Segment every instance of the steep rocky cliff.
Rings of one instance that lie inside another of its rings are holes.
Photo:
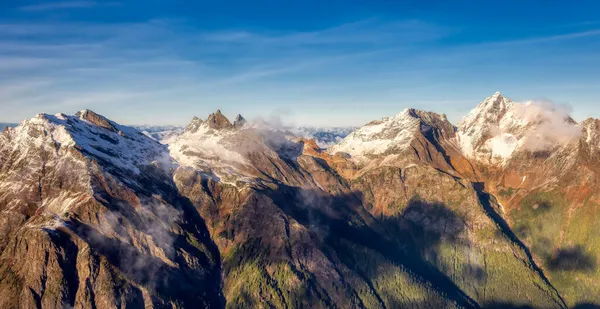
[[[179,193],[169,171],[171,162],[166,148],[137,131],[114,123],[90,111],[83,111],[74,116],[41,114],[4,133],[0,138],[0,252],[0,308],[48,308],[181,307],[221,307],[225,302],[220,287],[220,257],[202,218],[198,215],[190,201]]]

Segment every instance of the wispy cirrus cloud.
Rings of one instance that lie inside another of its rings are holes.
[[[490,83],[496,92],[500,78],[512,74],[506,66],[507,59],[523,59],[518,55],[526,55],[528,61],[519,65],[534,72],[549,56],[556,57],[551,49],[539,49],[543,45],[556,42],[560,49],[570,48],[566,41],[581,39],[592,40],[599,34],[594,30],[515,40],[466,43],[438,44],[444,40],[451,41],[461,36],[460,29],[433,24],[418,20],[390,21],[372,18],[310,31],[277,31],[246,28],[202,29],[187,20],[155,19],[141,22],[115,23],[83,22],[17,22],[0,24],[0,86],[0,115],[9,115],[8,121],[18,121],[38,112],[65,112],[85,108],[97,109],[118,120],[122,117],[129,122],[183,123],[193,114],[202,115],[225,104],[251,118],[270,107],[287,104],[297,109],[295,114],[308,117],[305,108],[316,110],[326,105],[333,110],[360,110],[359,106],[367,101],[371,108],[357,116],[347,118],[353,120],[362,117],[359,123],[338,123],[338,125],[355,125],[384,115],[382,111],[388,109],[393,113],[412,103],[436,110],[434,102],[449,102],[446,93],[464,91],[464,85],[475,87],[480,83]],[[584,56],[569,60],[571,53],[565,52],[555,63],[560,66],[579,61],[583,63]],[[309,117],[312,125],[331,124],[329,117]],[[515,84],[522,76],[515,70]],[[413,97],[416,91],[423,94],[418,100]],[[462,97],[458,97],[455,102],[470,102]],[[443,88],[449,83],[456,86],[452,89]],[[535,51],[535,58],[527,55]]]
[[[387,22],[375,18],[371,18],[321,30],[298,32],[279,32],[275,31],[255,32],[244,30],[226,30],[203,34],[202,39],[212,42],[238,44],[263,45],[268,44],[284,46],[296,46],[303,45],[310,46],[334,44],[372,44],[379,45],[392,38],[397,42],[404,39],[404,44],[421,41],[427,41],[443,37],[451,33],[452,29],[416,20]]]
[[[29,5],[20,7],[19,10],[26,12],[38,12],[58,10],[69,9],[80,9],[84,8],[105,7],[118,6],[121,4],[118,2],[109,2],[87,1],[56,1],[54,2],[48,2]]]
[[[584,31],[572,32],[561,34],[528,38],[517,40],[499,42],[499,44],[527,44],[540,43],[555,42],[571,40],[582,38],[591,37],[595,37],[600,36],[600,29],[593,29]]]

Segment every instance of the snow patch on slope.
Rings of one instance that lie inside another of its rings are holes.
[[[295,136],[300,137],[307,139],[313,139],[321,149],[326,149],[340,142],[356,128],[350,127],[292,127],[285,129]]]
[[[471,158],[494,164],[505,165],[516,151],[529,151],[533,152],[550,150],[555,147],[571,143],[579,137],[581,131],[574,120],[570,118],[568,108],[545,101],[532,101],[521,103],[514,102],[497,92],[484,100],[459,123],[457,135],[458,142],[464,154]]]
[[[178,136],[184,132],[184,127],[178,126],[155,126],[144,125],[140,126],[135,126],[135,128],[142,132],[147,136],[163,144],[167,145],[175,141],[178,137]]]
[[[120,125],[110,122],[117,132],[99,126],[83,118],[61,114],[52,115],[44,114],[39,114],[32,118],[26,120],[17,127],[9,131],[9,135],[14,147],[21,147],[26,150],[28,145],[34,145],[39,148],[47,141],[42,136],[49,136],[58,148],[75,148],[85,155],[102,161],[119,169],[139,174],[139,167],[158,162],[166,164],[170,164],[167,148],[133,128]]]
[[[340,143],[331,147],[329,151],[332,153],[341,152],[347,153],[359,159],[374,155],[380,155],[385,153],[392,149],[404,150],[409,147],[416,131],[420,130],[420,120],[412,114],[412,109],[407,109],[391,118],[386,117],[379,121],[372,122],[358,129],[350,134]]]
[[[169,149],[172,156],[179,163],[184,166],[209,168],[214,166],[218,167],[229,166],[233,168],[237,164],[247,164],[246,159],[228,142],[229,138],[238,132],[234,130],[218,130],[212,129],[205,124],[203,124],[195,130],[183,132],[174,142],[169,145]]]

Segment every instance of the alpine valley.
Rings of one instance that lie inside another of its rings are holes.
[[[72,115],[39,114],[15,127],[6,127],[0,137],[0,308],[497,308],[593,308],[600,305],[600,120],[590,118],[578,124],[563,107],[541,102],[517,103],[495,92],[454,126],[444,115],[409,108],[394,116],[371,122],[355,130],[279,129],[260,121],[248,121],[239,114],[232,123],[219,110],[204,119],[194,117],[187,127],[137,128],[120,125],[87,109]]]

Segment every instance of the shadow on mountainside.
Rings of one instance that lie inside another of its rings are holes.
[[[498,214],[492,205],[492,196],[485,191],[485,183],[473,183],[473,187],[475,190],[482,206],[487,215],[494,221],[497,226],[505,236],[520,247],[526,254],[530,264],[538,274],[546,283],[550,287],[554,290],[556,294],[560,299],[562,306],[566,308],[566,304],[558,292],[550,282],[540,267],[535,262],[529,248],[520,240],[500,214]]]
[[[444,265],[444,261],[438,257],[441,243],[461,248],[469,246],[468,238],[458,236],[466,230],[466,221],[444,204],[413,200],[396,216],[376,219],[363,207],[361,192],[353,192],[334,196],[328,195],[319,190],[310,190],[282,185],[277,189],[264,191],[285,214],[311,230],[321,242],[321,249],[324,253],[333,248],[337,258],[347,267],[357,273],[367,282],[372,284],[379,274],[367,273],[358,265],[374,261],[366,256],[370,250],[401,267],[450,299],[465,307],[479,307],[451,278],[441,270],[453,265]],[[490,195],[485,192],[482,184],[473,184],[485,212],[497,226],[500,233],[521,248],[525,252],[530,264],[543,280],[552,287],[540,268],[535,264],[529,250],[513,232],[508,225],[493,207]],[[467,282],[474,284],[484,284],[488,273],[480,266],[466,262],[461,272]],[[521,308],[521,304],[512,304],[502,299],[497,300],[505,303],[480,304],[495,308],[499,306]],[[386,298],[388,305],[403,307],[398,304],[391,304],[389,295],[376,295],[381,300]],[[558,306],[567,307],[556,291]],[[355,257],[357,252],[363,252],[364,259]]]
[[[558,250],[556,254],[547,258],[546,264],[551,271],[572,271],[593,272],[596,268],[596,261],[595,256],[587,254],[582,246],[579,245],[571,247],[564,247]]]
[[[180,195],[173,180],[157,168],[148,166],[137,180],[142,186],[134,188],[141,205],[133,205],[129,202],[115,197],[106,191],[102,191],[100,185],[97,189],[96,196],[106,208],[107,212],[102,212],[103,224],[109,224],[112,231],[120,236],[108,237],[96,223],[90,223],[77,213],[70,214],[66,223],[68,228],[129,279],[138,285],[148,288],[154,295],[152,301],[159,307],[164,305],[163,301],[171,301],[186,308],[191,308],[202,305],[212,308],[224,308],[225,301],[221,291],[220,255],[217,246],[212,242],[205,222],[189,199]],[[157,247],[152,250],[148,243]],[[152,238],[150,242],[146,237]]]
[[[364,208],[361,202],[360,192],[354,192],[344,195],[330,196],[316,190],[307,190],[288,186],[280,185],[279,189],[265,192],[281,209],[285,214],[315,231],[322,240],[322,251],[327,252],[327,247],[334,248],[337,255],[346,266],[362,276],[366,282],[373,282],[371,278],[361,270],[355,256],[356,252],[350,252],[356,245],[375,252],[394,264],[403,268],[428,284],[451,300],[465,307],[478,307],[452,280],[423,258],[423,253],[434,254],[434,248],[446,236],[450,242],[454,240],[450,233],[443,235],[437,231],[426,228],[415,218],[432,214],[443,217],[458,229],[463,229],[464,225],[452,212],[440,204],[430,205],[419,202],[412,202],[398,219],[402,222],[397,225],[399,230],[394,233],[386,226],[371,216]],[[398,239],[391,235],[406,235],[406,238]]]
[[[215,283],[211,281],[211,276],[207,276],[204,270],[190,268],[184,263],[179,263],[171,266],[161,259],[139,250],[130,244],[114,238],[107,237],[94,228],[75,219],[65,222],[70,230],[83,240],[87,242],[89,246],[99,254],[106,258],[108,262],[136,284],[147,288],[157,294],[164,300],[170,300],[188,307],[192,307],[198,304],[207,303],[214,307],[219,307],[218,291],[213,291]],[[201,258],[202,254],[195,248],[196,253],[186,245],[185,250]],[[182,247],[180,241],[176,241],[174,247],[178,250]],[[179,258],[175,257],[174,261],[178,262]]]

